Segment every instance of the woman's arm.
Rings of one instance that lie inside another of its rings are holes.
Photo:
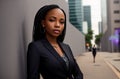
[[[71,52],[72,57],[74,61],[74,67],[72,72],[74,77],[74,79],[83,79],[83,74],[80,69],[77,63],[75,58],[74,57],[70,47],[68,46]]]
[[[27,79],[40,79],[39,72],[40,56],[38,52],[38,49],[34,43],[30,43],[28,47],[27,56]]]
[[[83,74],[80,69],[75,59],[74,60],[75,63],[73,73],[74,79],[83,79]]]

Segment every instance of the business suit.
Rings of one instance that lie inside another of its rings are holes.
[[[96,53],[96,48],[94,47],[93,46],[92,51],[93,56],[95,59]]]
[[[66,78],[71,79],[83,79],[83,75],[78,66],[74,58],[73,57],[72,52],[69,46],[63,43],[59,42],[58,42],[62,50],[68,59],[69,61],[69,68],[67,68],[65,61],[64,61],[51,45],[46,38],[42,40],[30,43],[28,47],[27,58],[27,75],[28,79],[39,79],[39,74],[41,74],[42,75],[44,79],[68,79]]]

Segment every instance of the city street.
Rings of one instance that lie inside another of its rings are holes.
[[[82,53],[80,56],[76,57],[78,63],[80,67],[82,72],[83,72],[84,76],[84,79],[120,79],[120,74],[119,67],[120,69],[119,65],[120,67],[120,61],[115,61],[114,63],[113,59],[116,58],[116,59],[119,58],[120,60],[120,54],[118,53],[112,53],[102,52],[98,52],[96,56],[96,61],[97,62],[93,63],[92,53],[90,52],[85,52],[87,53]]]

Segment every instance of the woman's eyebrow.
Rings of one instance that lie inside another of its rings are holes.
[[[50,16],[49,18],[52,18],[56,19],[58,17],[54,16]],[[60,20],[65,20],[65,18],[63,17],[61,17]]]
[[[50,18],[57,18],[54,16],[50,16]]]

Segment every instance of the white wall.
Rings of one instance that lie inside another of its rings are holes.
[[[25,69],[26,61],[25,63],[26,58],[25,58],[26,56],[24,48],[25,49],[24,33],[25,35],[24,26],[25,28],[24,23],[24,2],[22,2],[23,0],[19,1],[21,0],[0,0],[0,79],[23,79],[21,78],[26,79],[21,76],[25,76],[26,67]]]

